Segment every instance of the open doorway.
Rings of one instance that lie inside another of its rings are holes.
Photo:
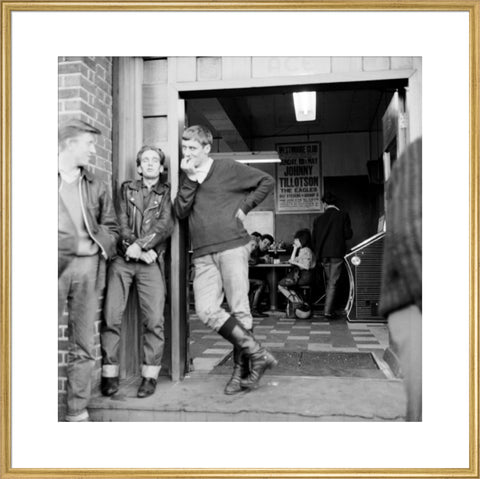
[[[353,237],[347,244],[349,248],[363,242],[378,232],[379,220],[384,213],[384,180],[380,168],[384,153],[382,119],[396,91],[406,85],[406,80],[387,80],[370,82],[272,87],[238,90],[226,90],[184,93],[186,126],[197,124],[207,125],[214,135],[213,152],[220,155],[233,153],[279,151],[283,145],[318,145],[318,182],[321,192],[330,191],[341,199],[341,208],[349,212],[352,221]],[[255,336],[274,352],[282,350],[297,354],[304,352],[329,352],[347,353],[385,348],[386,337],[378,337],[379,328],[371,328],[368,324],[351,326],[346,317],[332,326],[319,317],[318,308],[312,307],[313,315],[307,319],[291,318],[286,310],[288,303],[280,295],[273,311],[271,301],[277,291],[269,291],[263,301],[263,307],[268,310],[268,318],[254,318]],[[193,294],[190,293],[187,348],[190,365],[196,371],[229,370],[228,364],[231,346],[199,321],[194,312]],[[255,214],[272,217],[271,233],[288,259],[294,232],[303,228],[312,229],[314,219],[322,212],[317,208],[300,211],[282,211],[278,204],[277,189],[254,210]],[[296,122],[292,93],[306,90],[316,92],[316,116],[313,121]],[[314,287],[308,292],[310,303],[320,307],[324,288],[323,277],[319,271]],[[278,182],[278,163],[257,163],[251,165],[268,173]],[[349,279],[346,273],[342,276],[344,284],[340,309],[348,302]],[[266,228],[266,223],[254,222],[255,228]]]

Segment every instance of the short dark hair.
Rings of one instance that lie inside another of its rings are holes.
[[[193,140],[198,142],[204,146],[208,144],[211,145],[213,144],[213,136],[211,132],[207,127],[200,125],[193,125],[184,130],[182,137],[183,140]]]
[[[273,244],[274,242],[274,237],[269,234],[264,234],[260,236],[262,241],[266,239],[270,241],[269,242]]]
[[[79,119],[71,119],[64,122],[59,126],[58,135],[58,140],[59,144],[61,144],[70,138],[73,138],[85,133],[90,133],[96,135],[100,135],[101,131],[95,127]]]
[[[335,205],[335,207],[338,203],[338,198],[333,194],[329,192],[325,192],[323,196],[322,197],[322,202],[323,202],[329,205]]]
[[[310,247],[311,249],[311,234],[309,229],[303,229],[299,230],[295,233],[294,238],[297,238],[300,242],[303,248],[304,247]]]
[[[160,160],[160,164],[163,165],[165,161],[165,155],[163,151],[161,149],[154,146],[147,145],[143,145],[137,154],[136,161],[137,167],[140,166],[141,162],[141,158],[144,152],[148,151],[152,151],[156,152],[159,156]]]
[[[251,233],[251,236],[255,236],[256,238],[260,239],[262,235],[259,232],[255,231]]]

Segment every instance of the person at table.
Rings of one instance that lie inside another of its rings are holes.
[[[262,235],[259,232],[255,231],[250,234],[250,240],[248,244],[248,246],[250,253],[256,249],[260,241]]]
[[[249,265],[254,265],[260,263],[269,263],[270,259],[269,250],[274,242],[274,238],[269,234],[264,234],[259,236],[256,242],[255,247],[251,250],[249,261]],[[255,235],[255,231],[251,236]]]
[[[249,211],[263,201],[274,188],[274,179],[265,172],[229,159],[214,160],[209,156],[213,142],[213,135],[209,129],[200,125],[192,125],[184,131],[182,137],[182,158],[180,166],[182,173],[179,190],[173,208],[180,219],[188,217],[193,251],[194,278],[193,283],[196,311],[199,319],[233,345],[234,371],[224,390],[225,394],[235,394],[244,389],[255,389],[266,370],[276,365],[278,361],[256,339],[252,332],[252,320],[248,297],[249,284],[248,279],[249,235],[244,226],[244,222]],[[222,306],[225,295],[230,308],[229,313]]]
[[[324,310],[324,317],[328,319],[335,319],[335,315],[333,309],[335,297],[337,289],[337,284],[340,277],[343,259],[346,251],[346,240],[352,238],[353,234],[349,215],[346,211],[341,211],[337,205],[339,200],[332,194],[327,191],[322,198],[325,210],[326,211],[315,219],[313,227],[313,238],[314,250],[316,257],[320,260],[324,270],[327,282],[326,287],[326,296]]]
[[[250,269],[249,273],[251,308],[251,313],[253,317],[266,317],[269,315],[259,311],[259,305],[261,297],[267,286],[265,271],[254,269]],[[274,242],[274,238],[269,234],[265,234],[260,236],[256,245],[250,254],[249,265],[253,266],[260,263],[265,263],[269,262],[269,249]]]
[[[303,229],[296,232],[294,237],[292,254],[288,262],[293,266],[287,275],[279,282],[278,289],[289,301],[293,302],[302,303],[303,301],[295,291],[298,286],[308,285],[312,282],[313,276],[313,270],[316,264],[315,256],[312,249],[311,235],[309,229]]]

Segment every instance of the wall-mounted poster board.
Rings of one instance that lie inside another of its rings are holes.
[[[277,144],[276,148],[281,160],[276,169],[276,209],[277,213],[309,213],[322,211],[322,205],[321,201],[322,189],[321,148],[320,143],[309,142],[307,143],[299,143]]]

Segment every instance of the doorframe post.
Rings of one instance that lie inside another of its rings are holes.
[[[186,236],[185,231],[186,227],[183,221],[176,221],[171,240],[171,259],[170,263],[171,293],[170,303],[171,311],[171,379],[177,381],[183,378],[185,373],[187,357],[187,343],[188,339],[187,330],[188,315],[187,274],[187,261],[185,240]],[[185,101],[180,99],[179,92],[176,86],[176,74],[177,66],[175,57],[169,57],[168,62],[168,121],[168,143],[170,151],[170,175],[172,199],[176,197],[179,187],[180,142],[185,122]]]

